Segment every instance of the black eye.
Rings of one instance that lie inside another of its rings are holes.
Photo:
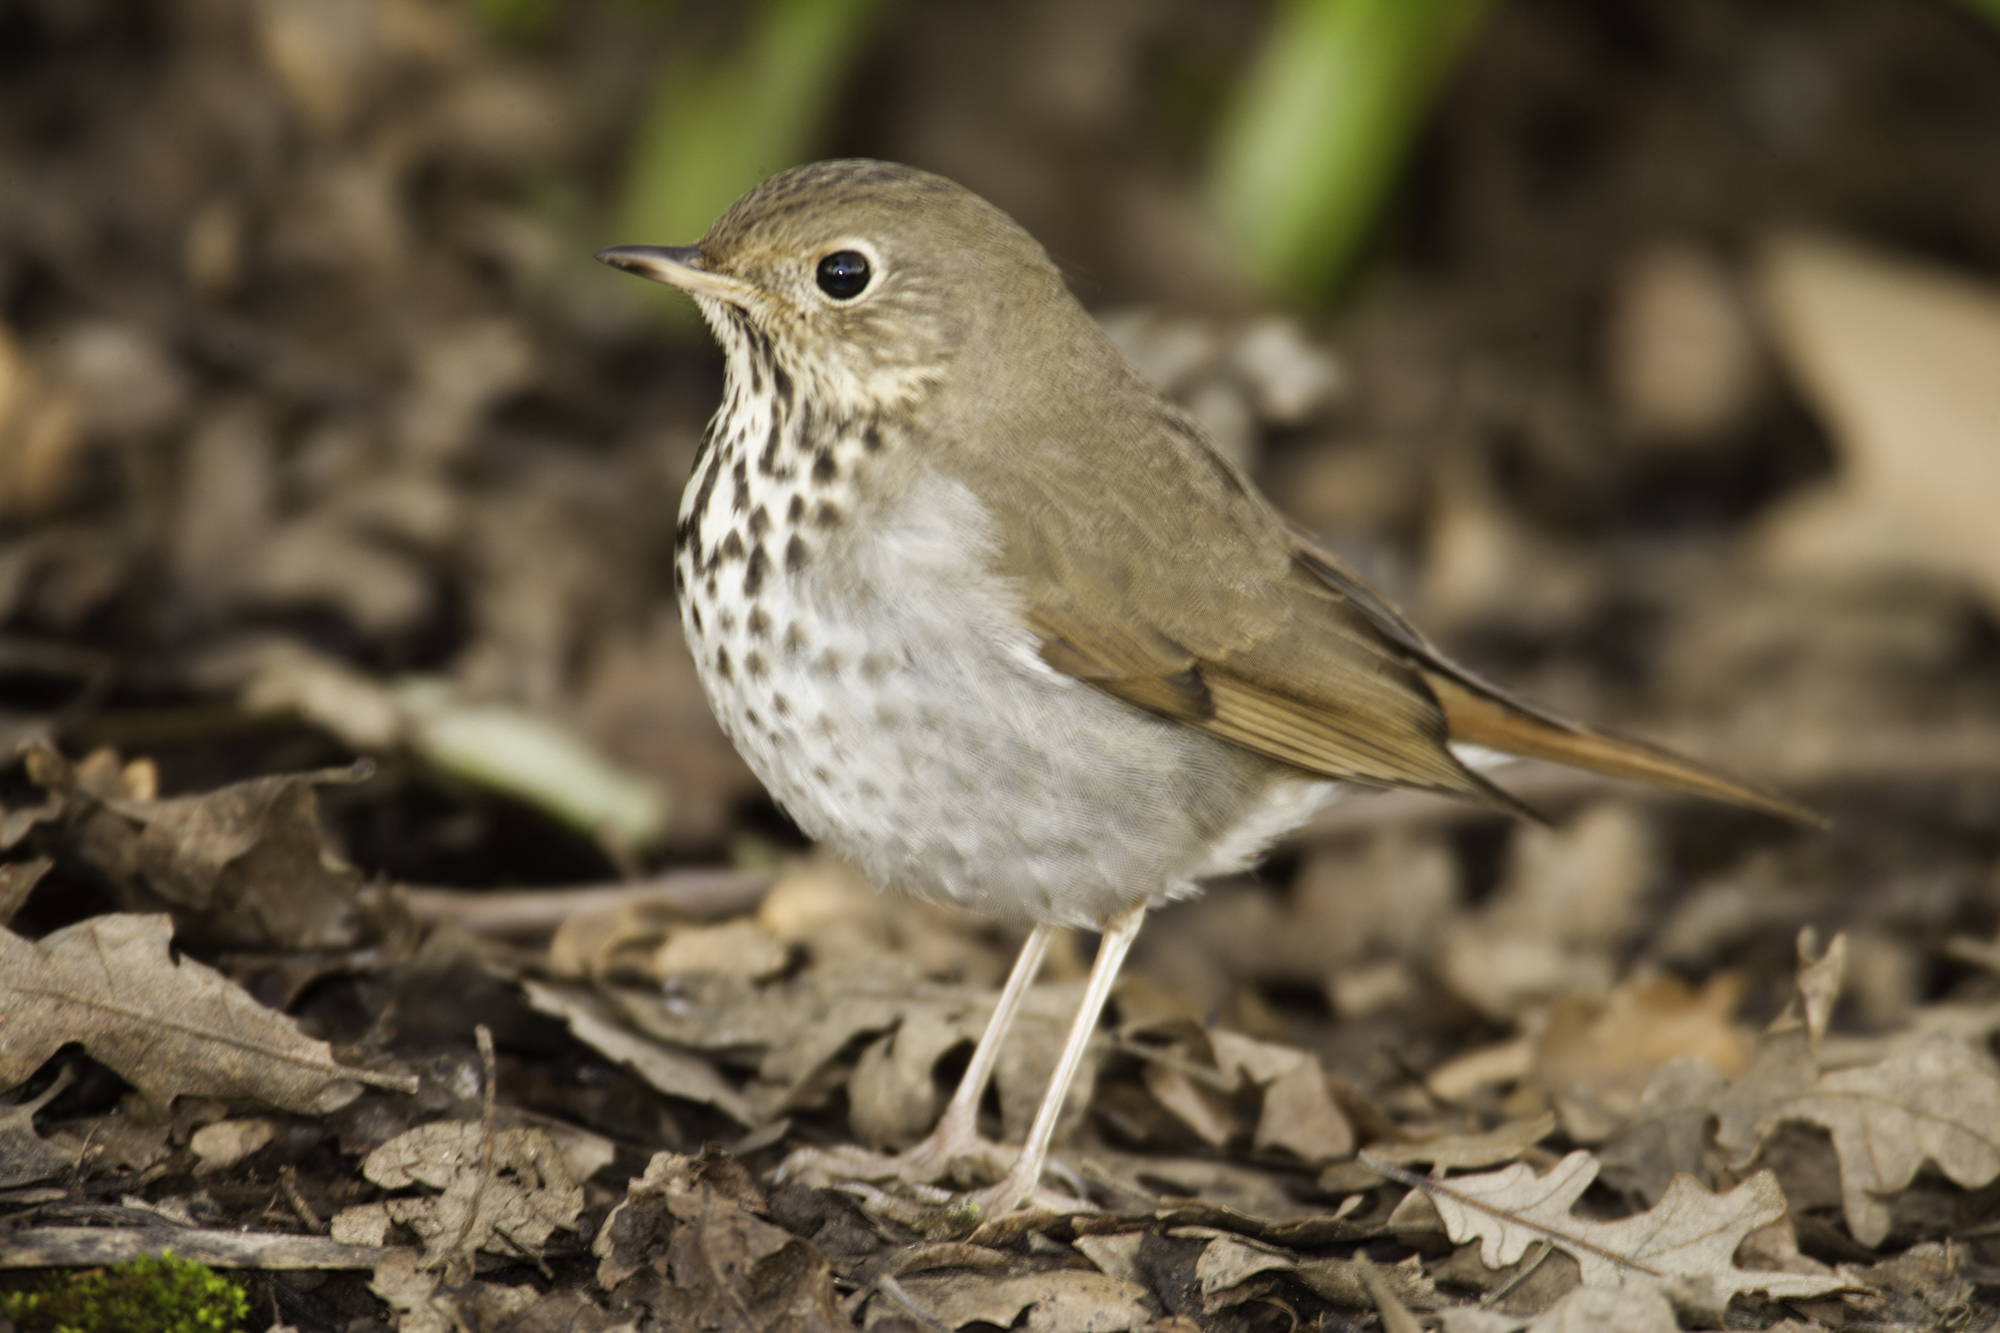
[[[830,254],[821,259],[817,267],[816,276],[819,288],[833,299],[845,301],[856,297],[866,289],[871,279],[871,268],[865,256],[856,251],[845,250]]]

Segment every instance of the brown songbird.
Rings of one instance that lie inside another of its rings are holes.
[[[971,1202],[1004,1211],[1036,1194],[1062,1102],[1145,911],[1250,864],[1271,841],[1335,798],[1374,789],[1411,786],[1519,812],[1519,805],[1476,770],[1497,755],[1531,756],[1809,819],[1798,807],[1660,750],[1597,733],[1516,698],[1449,661],[1389,603],[1288,523],[1182,410],[1130,366],[1071,294],[1041,246],[1001,211],[948,180],[903,166],[856,159],[786,170],[741,197],[695,246],[608,248],[599,259],[691,293],[726,354],[726,388],[679,509],[676,575],[686,636],[716,716],[757,774],[804,831],[846,854],[878,885],[1033,927],[958,1090],[929,1139],[897,1157],[851,1150],[795,1154],[782,1169],[797,1176],[938,1181],[956,1159],[973,1158],[1000,1179]],[[1025,1145],[1016,1152],[979,1138],[977,1108],[1013,1015],[1058,926],[1103,932],[1084,998]]]

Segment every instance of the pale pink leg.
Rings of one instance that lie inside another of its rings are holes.
[[[1147,908],[1142,905],[1106,924],[1084,996],[1071,1027],[1055,1072],[1019,1156],[1000,1184],[970,1196],[988,1216],[1007,1212],[1028,1200],[1037,1190],[1050,1143],[1071,1085],[1077,1073],[1125,957],[1140,928]]]
[[[979,1108],[1005,1039],[1027,991],[1038,972],[1055,930],[1053,926],[1037,925],[1028,936],[951,1101],[929,1137],[900,1156],[914,1165],[934,1166],[940,1175],[951,1160],[983,1145],[976,1128]]]
[[[929,1136],[902,1154],[888,1156],[856,1147],[799,1150],[788,1156],[778,1169],[777,1180],[802,1178],[881,1180],[893,1178],[916,1184],[929,1184],[945,1174],[954,1160],[969,1157],[992,1163],[994,1171],[1012,1152],[981,1138],[976,1129],[979,1107],[1005,1039],[1030,985],[1035,980],[1055,928],[1038,924],[1027,937],[953,1097]]]

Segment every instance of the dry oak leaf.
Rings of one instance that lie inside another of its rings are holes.
[[[413,1094],[417,1079],[353,1068],[337,1063],[328,1044],[303,1037],[293,1019],[264,1007],[218,972],[190,958],[175,961],[168,951],[173,921],[166,915],[113,914],[85,920],[32,942],[0,929],[0,1088],[19,1084],[63,1045],[75,1042],[134,1086],[155,1107],[163,1109],[180,1095],[252,1100],[297,1113],[324,1114],[355,1100],[364,1083]]]
[[[1954,1183],[1966,1189],[1981,1188],[2000,1174],[2000,1076],[1963,1041],[1947,1035],[1931,1035],[1873,1065],[1823,1074],[1809,1091],[1772,1101],[1758,1127],[1759,1139],[1780,1120],[1808,1120],[1829,1130],[1840,1163],[1844,1209],[1850,1232],[1864,1245],[1876,1246],[1889,1234],[1890,1210],[1885,1196],[1908,1186],[1927,1157]]]
[[[1481,1261],[1491,1269],[1518,1263],[1536,1241],[1548,1242],[1576,1258],[1586,1286],[1616,1287],[1631,1282],[1654,1283],[1697,1282],[1723,1297],[1738,1291],[1766,1291],[1774,1300],[1799,1298],[1841,1289],[1846,1281],[1836,1277],[1739,1269],[1732,1260],[1744,1237],[1785,1215],[1786,1204],[1774,1173],[1762,1170],[1722,1196],[1711,1193],[1689,1176],[1677,1176],[1654,1209],[1610,1222],[1574,1215],[1572,1207],[1596,1177],[1600,1164],[1591,1153],[1578,1149],[1540,1177],[1524,1162],[1486,1174],[1438,1180],[1417,1176],[1363,1152],[1360,1159],[1371,1168],[1423,1192],[1434,1205],[1453,1243],[1482,1240]]]

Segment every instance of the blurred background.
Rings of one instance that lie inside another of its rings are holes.
[[[1601,790],[1524,772],[1521,789],[1570,823],[1563,843],[1394,797],[1309,830],[1264,871],[1149,933],[1139,966],[1250,1025],[1392,1012],[1411,985],[1382,955],[1423,959],[1489,1020],[1645,955],[1691,971],[1752,964],[1768,1013],[1789,985],[1791,932],[1806,920],[1855,929],[1852,1004],[1883,1023],[1966,982],[2000,905],[2000,11],[1988,0],[761,0],[0,0],[0,755],[29,739],[153,758],[162,795],[373,757],[374,778],[322,794],[329,837],[363,871],[421,885],[569,884],[688,864],[764,866],[799,844],[713,725],[685,655],[671,593],[671,516],[720,382],[720,362],[681,297],[594,265],[600,245],[691,242],[739,191],[793,162],[851,154],[906,160],[982,192],[1034,233],[1122,344],[1294,515],[1381,584],[1468,663],[1580,717],[1671,743],[1816,802],[1837,819],[1830,837],[1680,804],[1595,806]],[[1528,981],[1438,942],[1501,885],[1553,864],[1621,886],[1617,917]],[[95,889],[58,867],[23,928],[84,916]],[[1292,912],[1300,957],[1254,945],[1252,925]],[[1370,916],[1368,886],[1395,882],[1409,913]],[[0,797],[18,808],[33,790],[13,767]]]

